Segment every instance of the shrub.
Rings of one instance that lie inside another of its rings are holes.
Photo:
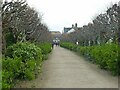
[[[51,47],[52,47],[51,43],[45,42],[43,43],[39,43],[35,44],[40,48],[41,48],[42,56],[43,56],[43,60],[46,60],[48,58],[48,54],[52,51]]]
[[[90,61],[92,58],[92,61],[99,65],[100,68],[109,70],[114,75],[120,74],[120,70],[118,64],[119,64],[118,59],[119,55],[118,54],[118,49],[120,52],[120,47],[118,47],[118,45],[113,43],[109,44],[105,44],[100,46],[101,45],[91,46],[78,46],[74,44],[68,42],[62,43],[61,42],[61,46],[68,49],[79,52],[83,55],[89,58]]]
[[[117,44],[104,44],[106,45],[96,46],[92,46],[82,47],[81,46],[80,51],[83,55],[87,55],[86,54],[92,58],[93,60],[94,58],[95,63],[99,65],[101,67],[99,68],[110,70],[111,71],[113,75],[115,75],[119,73],[118,70],[118,48]]]
[[[45,55],[51,52],[51,47],[52,47],[50,43],[46,42],[42,43],[38,43],[37,45],[40,49],[41,47],[41,50],[42,54],[46,54]]]
[[[7,50],[6,56],[5,59],[2,60],[3,73],[2,74],[2,87],[5,88],[9,88],[13,86],[13,82],[16,83],[14,82],[18,79],[26,79],[30,80],[34,79],[36,75],[40,72],[41,69],[42,57],[41,49],[33,44],[26,42],[24,43],[20,42],[18,43],[8,47]]]
[[[106,69],[111,71],[113,75],[117,75],[119,73],[118,70],[118,48],[117,44],[104,44],[106,45],[96,46],[92,46],[91,48],[91,46],[86,49],[85,52],[89,54],[90,57],[94,59],[95,63],[97,63],[100,67],[101,68]]]
[[[64,42],[66,43],[61,42],[63,43],[60,43],[60,46],[71,50],[76,51],[77,49],[77,45],[69,42]]]
[[[13,86],[13,82],[15,79],[16,78],[17,78],[20,72],[20,67],[21,69],[20,65],[21,66],[20,60],[22,59],[18,58],[13,58],[15,59],[9,58],[5,58],[7,59],[3,59],[2,66],[2,70],[3,68],[2,73],[2,88],[9,88]]]
[[[8,47],[5,55],[8,57],[12,57],[10,58],[17,57],[21,57],[22,61],[25,62],[27,60],[42,60],[42,56],[41,49],[33,44],[28,42],[23,42],[25,43],[20,42],[18,43],[17,43],[13,45]]]
[[[2,88],[11,88],[13,86],[12,84],[13,80],[12,82],[13,78],[13,73],[11,72],[2,70]]]

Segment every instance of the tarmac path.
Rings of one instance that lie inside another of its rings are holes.
[[[54,47],[54,48],[50,55],[48,60],[44,61],[42,68],[42,74],[38,76],[38,78],[34,79],[36,80],[20,82],[18,86],[16,87],[29,88],[64,88],[118,88],[118,78],[117,76],[113,76],[108,72],[99,68],[97,65],[93,64],[89,61],[73,52],[63,48],[59,47]]]

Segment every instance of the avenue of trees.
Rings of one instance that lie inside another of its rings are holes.
[[[46,59],[47,59],[47,54],[48,54],[52,51],[51,46],[51,42],[50,44],[51,38],[51,34],[49,31],[49,29],[46,24],[42,23],[42,15],[41,15],[34,9],[29,6],[25,1],[26,0],[12,0],[9,2],[5,1],[2,6],[2,10],[1,15],[2,13],[2,19],[0,23],[2,23],[2,36],[0,35],[2,38],[2,59],[0,62],[1,64],[2,62],[2,72],[0,69],[0,74],[2,74],[2,81],[0,77],[0,87],[2,84],[2,88],[12,88],[16,85],[19,80],[32,80],[36,78],[37,76],[41,71],[42,62]]]
[[[106,12],[99,15],[95,17],[93,21],[84,26],[73,32],[68,34],[62,34],[62,40],[61,46],[65,48],[69,49],[78,53],[82,55],[88,59],[86,60],[88,60],[96,64],[102,69],[108,70],[109,71],[114,75],[120,75],[120,45],[119,47],[120,43],[120,8],[119,4],[115,4],[108,8]],[[79,44],[80,45],[75,44],[78,40]]]
[[[86,46],[90,45],[89,46],[98,44],[102,44],[110,41],[110,42],[112,41],[116,43],[118,39],[119,29],[118,29],[119,27],[118,22],[120,18],[119,16],[120,8],[118,5],[119,4],[114,4],[114,5],[109,8],[108,8],[106,12],[97,16],[96,16],[92,22],[88,23],[88,25],[85,25],[78,30],[76,30],[76,31],[69,34],[63,34],[62,36],[62,40],[65,41],[73,42],[76,43],[74,42],[79,41],[79,44],[82,45]]]
[[[47,26],[45,24],[41,23],[42,19],[42,15],[38,14],[38,12],[34,9],[30,7],[29,6],[24,0],[13,0],[10,2],[6,2],[8,1],[3,2],[2,9],[2,36],[3,52],[5,51],[6,47],[11,45],[17,42],[22,42],[26,41],[35,42],[40,42],[49,41],[51,36],[49,32],[49,30]]]

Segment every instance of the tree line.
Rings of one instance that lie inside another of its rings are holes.
[[[43,42],[50,41],[51,37],[51,34],[50,34],[48,26],[46,24],[42,23],[42,15],[39,14],[35,9],[30,7],[26,2],[25,0],[13,0],[9,2],[7,1],[3,2],[2,9],[2,48],[4,53],[6,49],[6,48],[11,45],[17,42],[22,42],[26,41],[35,42]]]
[[[110,8],[109,7],[105,13],[100,14],[93,19],[92,22],[88,23],[88,25],[85,25],[74,32],[73,32],[69,34],[63,34],[62,37],[62,41],[66,41],[73,42],[79,41],[79,44],[85,46],[92,45],[101,44],[109,42],[113,42],[117,43],[120,37],[120,31],[119,33],[120,27],[119,28],[120,14],[120,8],[118,4],[116,4],[112,5]]]

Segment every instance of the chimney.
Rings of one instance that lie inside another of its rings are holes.
[[[72,23],[72,28],[74,28],[74,25]]]
[[[77,23],[75,23],[75,27],[77,28]]]

